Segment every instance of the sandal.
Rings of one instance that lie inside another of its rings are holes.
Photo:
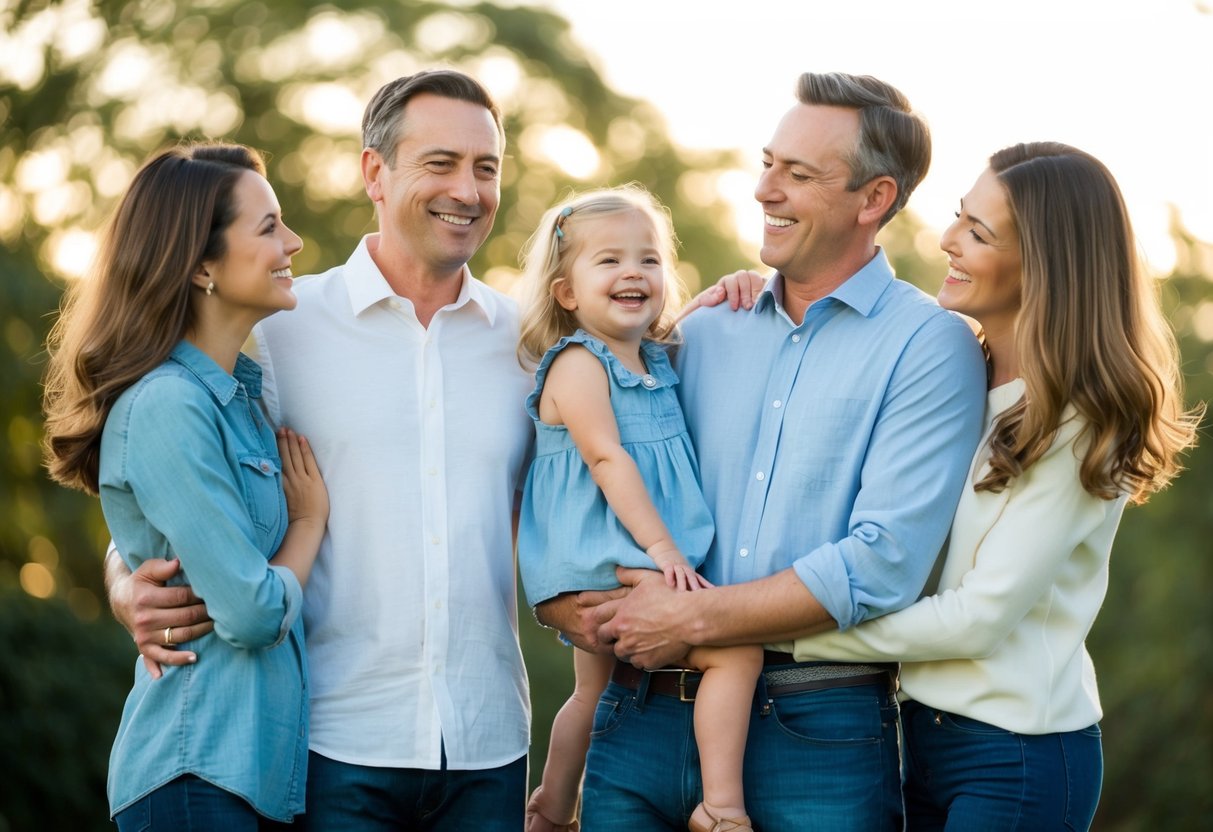
[[[689,832],[754,832],[748,816],[729,818],[716,817],[706,808],[704,804],[700,803],[692,814],[688,824]],[[701,811],[707,820],[701,820],[695,816]]]

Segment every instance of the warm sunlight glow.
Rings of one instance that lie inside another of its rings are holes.
[[[1206,106],[1209,85],[1208,44],[1213,42],[1212,0],[1020,0],[1011,16],[1005,6],[946,0],[924,4],[871,0],[822,8],[802,0],[769,0],[757,14],[733,4],[704,4],[688,15],[686,3],[655,3],[650,0],[585,3],[580,0],[542,0],[569,19],[573,38],[617,91],[652,103],[661,113],[674,141],[689,148],[738,149],[750,170],[747,181],[724,185],[735,208],[738,235],[751,244],[761,238],[761,223],[752,198],[760,152],[782,114],[795,104],[793,85],[802,71],[838,71],[874,75],[898,86],[931,124],[934,149],[930,173],[912,196],[908,207],[938,237],[992,152],[1019,141],[1057,140],[1089,151],[1105,163],[1120,182],[1143,251],[1153,272],[1170,273],[1175,263],[1167,205],[1178,206],[1182,225],[1201,240],[1213,240],[1213,108]],[[678,50],[670,50],[667,32],[678,30]],[[856,32],[863,32],[863,48],[856,48]]]
[[[493,33],[493,28],[485,18],[479,15],[453,12],[438,12],[423,19],[416,27],[416,42],[419,48],[432,55],[439,55],[455,48],[475,52],[487,45]]]
[[[329,134],[349,134],[358,132],[365,104],[359,95],[343,84],[337,83],[325,83],[305,85],[293,85],[289,92],[285,89],[279,98],[283,111],[317,131]]]
[[[26,593],[36,598],[45,599],[54,594],[56,583],[53,573],[41,564],[27,562],[21,568],[19,574],[20,585]]]
[[[600,165],[600,157],[594,145],[586,135],[568,126],[533,126],[524,131],[520,144],[529,156],[547,159],[571,177],[583,180],[593,175]]]
[[[93,234],[79,229],[69,229],[53,232],[47,239],[44,245],[44,256],[61,276],[73,279],[81,278],[91,265],[97,250],[97,240]]]

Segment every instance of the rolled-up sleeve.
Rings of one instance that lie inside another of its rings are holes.
[[[937,315],[929,319],[909,340],[893,372],[880,406],[861,468],[859,488],[844,538],[823,544],[799,558],[792,567],[810,591],[844,630],[868,619],[906,607],[918,597],[945,540],[981,429],[985,384],[984,366],[970,329],[955,315]]]

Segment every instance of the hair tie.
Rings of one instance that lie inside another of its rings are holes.
[[[573,210],[572,206],[565,206],[559,213],[555,222],[555,232],[557,237],[563,239],[565,235],[562,227],[565,219],[570,216]]]

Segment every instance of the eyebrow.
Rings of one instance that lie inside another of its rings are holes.
[[[824,174],[826,171],[818,166],[804,160],[792,157],[781,158],[768,148],[765,147],[761,150],[763,155],[788,166],[796,166],[804,168],[814,174]]]
[[[423,149],[420,153],[421,158],[437,156],[448,158],[454,160],[465,158],[466,154],[457,151],[439,147]],[[489,161],[500,164],[500,157],[496,154],[483,154],[474,157],[474,161],[480,162]]]

